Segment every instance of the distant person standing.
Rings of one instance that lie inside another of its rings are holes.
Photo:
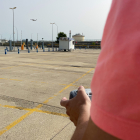
[[[84,87],[80,86],[76,97],[68,101],[65,97],[60,101],[62,106],[66,107],[67,111],[66,113],[70,116],[70,120],[76,125],[76,129],[73,135],[72,140],[116,140],[120,139],[127,140],[140,140],[140,75],[140,12],[140,0],[113,0],[109,14],[106,23],[104,31],[101,45],[102,49],[98,59],[95,72],[91,83],[92,97],[92,103],[85,92]]]

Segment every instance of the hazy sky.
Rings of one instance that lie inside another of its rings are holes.
[[[85,35],[85,39],[101,39],[106,19],[110,8],[111,2],[113,0],[57,0],[0,0],[0,35],[2,35],[2,38],[5,38],[9,40],[10,38],[13,39],[13,12],[10,8],[16,7],[18,8],[14,10],[15,31],[15,41],[17,38],[17,29],[18,31],[18,39],[21,39],[21,29],[22,31],[22,39],[27,39],[25,38],[31,39],[31,33],[32,35],[33,40],[37,40],[37,32],[39,40],[43,38],[46,40],[52,40],[52,25],[49,23],[55,22],[57,25],[53,25],[53,39],[56,39],[57,33],[57,27],[58,25],[58,32],[63,32],[67,34],[68,37],[70,29],[72,34],[73,35],[77,33],[83,34]],[[32,21],[29,19],[37,19],[37,21]]]

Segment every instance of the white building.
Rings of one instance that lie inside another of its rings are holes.
[[[74,38],[75,41],[84,41],[85,37],[85,36],[78,33],[78,34],[73,35],[72,38]]]
[[[63,50],[66,51],[66,50],[70,51],[75,49],[75,42],[73,38],[63,37],[62,36],[59,40],[59,50]]]

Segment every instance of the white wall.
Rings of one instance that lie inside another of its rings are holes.
[[[74,46],[73,41],[70,41],[69,44],[69,49],[74,49]]]
[[[68,46],[68,41],[63,40],[59,40],[59,49],[69,49]]]
[[[65,49],[69,50],[70,49],[74,49],[74,46],[73,41],[71,41],[59,40],[59,49]]]

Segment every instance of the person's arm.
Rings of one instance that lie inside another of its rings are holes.
[[[90,118],[90,110],[91,102],[89,98],[85,92],[85,91],[84,87],[80,86],[78,90],[77,96],[72,99],[68,100],[64,97],[61,101],[60,104],[65,107],[67,111],[66,110],[67,115],[69,115],[71,121],[75,124],[76,128],[74,133],[71,139],[72,140],[118,140],[118,138],[116,138],[113,136],[105,132],[95,125],[91,119]]]
[[[89,122],[83,122],[83,123],[77,126],[76,127],[75,131],[71,139],[72,140],[82,140],[84,136],[84,134],[86,130],[88,123]]]
[[[77,126],[73,135],[71,139],[72,140],[119,140],[119,139],[109,134],[102,130],[94,124],[92,120],[90,119],[88,123],[88,125],[85,123],[82,125]]]
[[[88,126],[87,126],[85,131],[84,134],[83,138],[80,140],[119,140],[119,139],[107,133],[95,125],[91,119],[91,117],[88,123]],[[77,140],[77,137],[73,137],[73,139],[71,140]],[[75,131],[75,133],[79,133],[77,132]]]

